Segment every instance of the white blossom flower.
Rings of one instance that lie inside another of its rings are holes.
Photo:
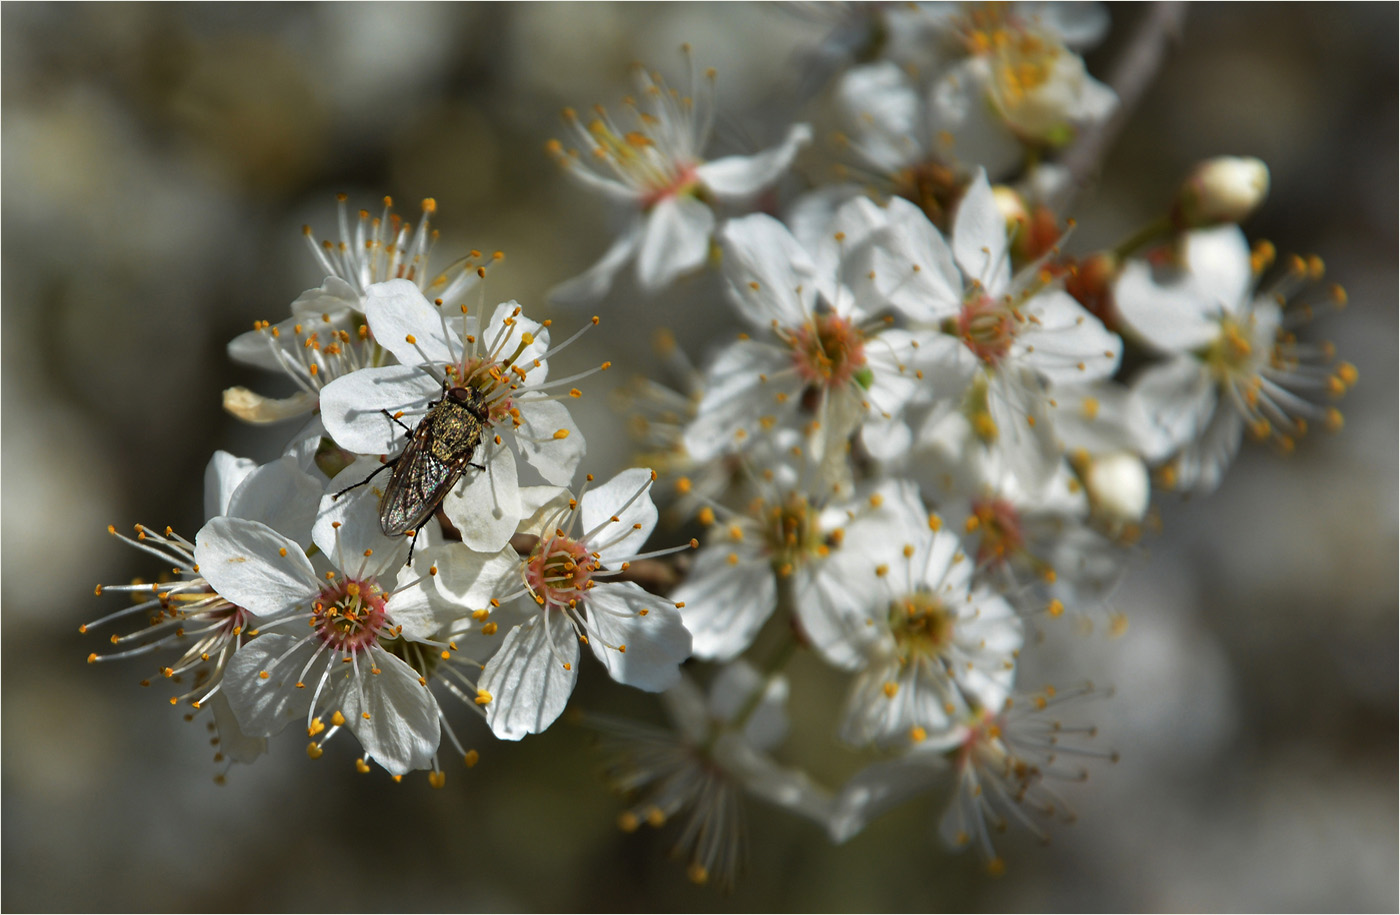
[[[876,569],[888,529],[899,524],[906,510],[893,483],[879,486],[862,498],[813,500],[800,486],[776,483],[737,513],[719,506],[702,511],[700,521],[713,526],[705,546],[699,551],[685,581],[671,595],[679,603],[697,658],[730,661],[747,649],[779,604],[780,589],[789,589],[790,605],[803,634],[828,662],[850,670],[861,666],[860,641],[850,631],[865,625],[853,608],[864,608],[875,585]],[[850,561],[839,564],[830,561],[834,554],[850,552]]]
[[[1342,413],[1308,398],[1321,394],[1342,395],[1357,379],[1356,369],[1347,363],[1332,365],[1332,346],[1299,343],[1281,304],[1306,281],[1322,278],[1322,261],[1294,258],[1285,276],[1273,287],[1255,290],[1257,277],[1272,259],[1271,246],[1251,252],[1238,226],[1227,225],[1186,234],[1183,246],[1183,272],[1166,282],[1158,281],[1148,263],[1134,259],[1125,264],[1113,292],[1124,323],[1148,345],[1169,358],[1142,371],[1132,386],[1147,413],[1152,437],[1146,457],[1170,461],[1161,476],[1164,486],[1203,493],[1215,489],[1238,449],[1244,430],[1289,451],[1311,421],[1339,429]],[[1327,291],[1335,303],[1345,303],[1345,294],[1335,285]]]
[[[1126,554],[1120,541],[1095,527],[1086,488],[1064,459],[1059,460],[1047,482],[1028,488],[1001,455],[974,447],[978,436],[962,414],[950,414],[937,426],[938,445],[921,454],[944,519],[963,534],[969,553],[975,561],[978,581],[992,586],[1025,616],[1056,618],[1070,611],[1087,622],[1106,616],[1114,626],[1122,620],[1109,610],[1109,601],[1126,571]]]
[[[455,301],[478,281],[478,271],[485,259],[475,250],[439,273],[430,273],[429,258],[437,233],[429,228],[429,218],[437,209],[432,197],[422,201],[423,214],[416,228],[392,212],[392,200],[386,196],[382,216],[374,217],[362,208],[353,229],[344,195],[338,195],[340,240],[316,242],[310,225],[302,231],[325,279],[321,286],[304,292],[291,305],[292,317],[279,322],[255,321],[254,329],[230,341],[227,352],[235,361],[287,375],[300,390],[293,396],[279,399],[266,397],[241,386],[224,391],[224,409],[247,422],[268,423],[308,414],[318,406],[319,390],[337,378],[362,368],[385,364],[385,352],[377,346],[363,318],[365,295],[372,284],[399,278],[413,283],[426,295]]]
[[[332,567],[320,573],[299,546],[258,521],[221,516],[210,521],[199,533],[194,552],[202,572],[218,592],[256,616],[259,634],[240,648],[227,665],[224,690],[244,732],[270,737],[304,714],[313,759],[322,753],[322,745],[344,725],[353,732],[366,752],[364,762],[374,760],[395,776],[434,766],[439,736],[438,708],[422,674],[400,658],[405,641],[428,639],[434,631],[420,572],[403,564],[408,545],[379,531],[376,493],[363,491],[340,500],[327,495],[313,535],[321,557]]]
[[[514,532],[522,516],[516,454],[554,485],[568,484],[584,452],[585,443],[566,407],[546,390],[561,387],[565,398],[582,396],[578,389],[569,387],[578,377],[548,380],[548,356],[561,350],[578,335],[551,349],[549,327],[524,316],[516,302],[501,303],[487,322],[465,312],[448,314],[440,303],[430,303],[412,283],[398,280],[371,286],[366,295],[366,317],[378,342],[402,364],[366,369],[341,378],[324,390],[322,411],[327,430],[340,446],[359,454],[386,454],[398,450],[403,433],[394,418],[423,416],[430,403],[441,398],[449,386],[475,389],[491,413],[473,461],[485,469],[470,474],[443,500],[443,509],[470,548],[483,552],[498,552]]]
[[[661,290],[683,274],[700,268],[709,256],[718,205],[742,205],[778,180],[790,165],[798,150],[810,140],[811,130],[804,124],[793,125],[780,145],[751,156],[730,156],[708,162],[702,158],[714,120],[714,70],[698,78],[686,47],[685,52],[690,71],[689,84],[684,94],[668,87],[660,75],[636,67],[637,97],[625,100],[632,122],[619,126],[602,110],[585,126],[570,108],[564,115],[583,151],[567,149],[558,140],[550,142],[550,151],[570,176],[634,213],[627,228],[592,269],[554,289],[549,296],[555,302],[587,304],[606,294],[617,271],[635,257],[638,283],[648,294]]]
[[[129,605],[80,628],[82,632],[131,616],[146,619],[147,627],[109,639],[118,650],[107,655],[89,654],[91,663],[141,656],[172,648],[181,651],[178,659],[157,668],[164,678],[176,684],[191,684],[183,694],[170,698],[171,705],[187,700],[196,710],[219,694],[225,666],[247,636],[253,618],[249,611],[222,596],[201,573],[194,557],[194,545],[168,527],[162,532],[137,524],[134,538],[120,534],[110,525],[109,534],[159,559],[174,580],[97,586],[96,593],[124,593],[134,598]],[[263,465],[220,451],[213,456],[205,471],[205,516],[228,515],[265,519],[276,531],[309,545],[311,528],[322,492],[318,481],[299,470],[290,456]],[[240,735],[220,722],[220,737],[226,744],[236,744]]]
[[[539,538],[527,556],[516,559],[514,587],[497,591],[491,604],[501,604],[503,627],[510,626],[503,643],[487,663],[478,683],[488,722],[495,736],[512,741],[544,730],[561,714],[576,683],[580,641],[586,644],[616,682],[656,693],[673,685],[680,676],[679,665],[690,656],[691,639],[673,602],[649,593],[633,582],[608,580],[626,572],[633,561],[653,555],[639,552],[655,525],[658,514],[649,494],[655,475],[648,469],[631,469],[575,499],[566,492],[534,512],[530,528]]]
[[[872,285],[917,328],[942,328],[942,335],[920,342],[918,367],[953,398],[944,402],[963,411],[985,450],[1002,452],[1013,471],[1030,486],[1042,484],[1055,470],[1060,454],[1047,411],[1052,389],[1061,384],[1082,384],[1111,376],[1117,370],[1123,342],[1058,286],[1047,272],[1033,266],[1012,274],[1008,228],[984,174],[979,172],[957,209],[951,247],[920,209],[907,201],[893,198],[883,212],[888,225],[866,246]],[[939,422],[943,413],[935,411],[929,422]]]
[[[1060,147],[1066,145],[1083,127],[1106,120],[1118,106],[1114,91],[1089,75],[1081,56],[1070,48],[1091,44],[1107,28],[1106,16],[1097,4],[1045,4],[973,5],[949,18],[948,25],[961,43],[967,56],[941,73],[933,92],[933,105],[945,127],[958,136],[959,155],[967,161],[1005,163],[1019,145]]]
[[[686,676],[662,695],[674,729],[664,729],[593,715],[584,721],[605,734],[605,747],[614,757],[605,774],[611,784],[634,802],[619,818],[620,828],[631,833],[644,822],[657,828],[677,819],[681,824],[675,852],[689,859],[687,874],[693,882],[730,888],[742,863],[744,842],[743,792],[751,793],[777,806],[826,823],[832,798],[801,771],[779,765],[767,754],[786,737],[788,722],[784,707],[790,690],[782,675],[763,676],[742,661],[724,667],[713,679],[707,696]]]
[[[855,201],[840,209],[822,250],[808,252],[781,223],[761,213],[729,222],[721,232],[726,286],[732,304],[761,336],[746,335],[720,352],[707,369],[703,396],[685,436],[686,449],[696,461],[747,448],[759,433],[790,427],[802,430],[816,465],[844,465],[847,441],[858,428],[867,449],[881,459],[904,451],[912,436],[901,415],[922,376],[914,364],[920,344],[938,337],[934,329],[917,332],[889,328],[864,292],[866,279],[851,268],[868,232],[863,201]],[[823,471],[828,483],[838,478],[836,473]]]
[[[973,705],[958,708],[959,724],[945,739],[918,744],[895,760],[877,763],[854,776],[838,795],[830,826],[831,837],[840,843],[859,833],[874,817],[905,800],[946,783],[950,771],[955,780],[955,795],[939,821],[939,834],[953,850],[975,845],[990,872],[1000,874],[1005,868],[990,839],[1014,821],[1042,840],[1049,840],[1043,824],[1056,820],[1073,823],[1075,813],[1053,784],[1086,781],[1089,772],[1077,760],[1094,758],[1116,760],[1118,754],[1090,746],[1096,727],[1068,725],[1055,716],[1064,704],[1103,694],[1090,684],[1063,690],[1048,687],[1040,693],[1012,697],[994,711]]]
[[[898,547],[897,558],[880,568],[879,585],[865,607],[855,611],[865,628],[853,627],[866,662],[850,688],[839,736],[851,744],[905,745],[945,734],[955,723],[951,712],[967,703],[998,708],[1009,696],[1015,672],[1015,659],[1022,643],[1021,621],[1008,603],[984,584],[974,583],[974,562],[967,556],[957,535],[943,529],[935,515],[925,524],[901,526],[887,531],[886,544]]]

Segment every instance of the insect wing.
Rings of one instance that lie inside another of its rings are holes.
[[[419,426],[410,442],[396,463],[380,503],[380,521],[383,532],[389,536],[396,536],[417,528],[433,514],[461,475],[462,469],[437,458],[429,444],[432,428],[431,419],[425,419]]]

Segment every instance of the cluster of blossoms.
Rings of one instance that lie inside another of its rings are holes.
[[[952,847],[971,845],[998,871],[992,834],[1013,821],[1037,833],[1072,811],[1055,786],[1084,778],[1083,761],[1110,757],[1072,707],[1104,691],[1067,672],[1068,685],[1028,690],[1017,680],[1022,651],[1063,616],[1118,631],[1131,610],[1112,603],[1159,491],[1207,493],[1221,482],[1246,432],[1287,452],[1311,425],[1341,426],[1332,399],[1356,383],[1356,369],[1296,332],[1316,301],[1345,302],[1341,288],[1321,286],[1321,261],[1295,258],[1275,271],[1272,247],[1248,243],[1238,224],[1265,198],[1269,173],[1256,159],[1212,159],[1187,178],[1161,219],[1113,249],[1072,255],[1063,250],[1073,186],[1056,156],[1116,111],[1114,92],[1088,75],[1079,53],[1108,28],[1099,6],[843,7],[807,105],[812,124],[794,123],[769,150],[706,160],[715,74],[691,72],[684,93],[641,68],[625,124],[564,114],[577,148],[548,144],[568,174],[630,212],[623,232],[594,268],[556,288],[555,304],[601,303],[629,260],[643,293],[658,298],[683,274],[711,275],[742,332],[715,352],[683,356],[680,391],[648,379],[634,395],[648,463],[599,481],[581,471],[585,442],[567,407],[591,371],[552,378],[548,363],[599,318],[562,341],[513,300],[488,308],[480,280],[499,257],[473,252],[434,274],[429,200],[418,223],[340,209],[339,239],[311,245],[325,281],[295,299],[288,320],[262,323],[229,345],[235,359],[287,374],[300,390],[280,400],[232,388],[224,406],[248,422],[299,421],[282,458],[262,466],[219,452],[205,475],[208,521],[193,540],[140,527],[127,540],[172,567],[166,581],[100,588],[140,598],[124,611],[150,621],[97,660],[175,651],[159,672],[179,687],[170,702],[211,709],[226,758],[249,763],[292,721],[305,728],[313,759],[342,728],[360,744],[356,766],[443,780],[443,748],[474,764],[448,713],[465,706],[504,741],[544,731],[568,706],[586,644],[611,680],[664,696],[671,729],[585,714],[615,752],[609,778],[630,797],[623,828],[676,821],[692,879],[729,884],[740,861],[745,793],[814,820],[842,842],[890,807],[928,789],[947,795],[938,830]],[[845,785],[827,788],[781,757],[790,689],[784,668],[797,651],[810,651],[846,689],[831,737],[860,755]],[[650,546],[660,501],[699,536]],[[786,196],[800,168],[835,179]]]

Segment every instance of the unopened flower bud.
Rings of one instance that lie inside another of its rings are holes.
[[[1119,523],[1135,523],[1141,521],[1147,510],[1150,497],[1149,477],[1143,461],[1136,455],[1129,452],[1114,452],[1107,454],[1094,456],[1083,470],[1083,480],[1095,513],[1106,520]]]
[[[1223,156],[1204,161],[1197,166],[1180,187],[1174,209],[1174,215],[1179,228],[1186,229],[1244,220],[1263,202],[1269,190],[1269,172],[1265,163],[1257,158]]]
[[[1021,194],[1013,188],[1007,185],[998,184],[992,187],[992,192],[994,201],[1010,231],[1016,231],[1018,225],[1023,226],[1030,221],[1030,210]]]
[[[1117,330],[1118,318],[1113,305],[1112,290],[1121,266],[1121,260],[1111,251],[1101,251],[1079,259],[1065,278],[1065,290],[1089,311],[1101,320],[1111,330]]]

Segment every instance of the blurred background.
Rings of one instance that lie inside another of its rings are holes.
[[[544,292],[600,256],[613,225],[593,198],[565,182],[543,150],[564,105],[618,104],[634,58],[678,76],[682,41],[718,73],[722,122],[712,152],[754,151],[787,127],[766,115],[825,26],[772,4],[3,5],[3,367],[3,907],[8,910],[777,909],[860,910],[1394,910],[1397,906],[1397,9],[1391,5],[1201,5],[1079,211],[1074,248],[1109,243],[1160,210],[1192,163],[1211,154],[1259,155],[1273,169],[1270,200],[1244,228],[1287,252],[1321,254],[1352,305],[1311,325],[1361,370],[1341,434],[1307,436],[1289,459],[1250,445],[1213,498],[1162,501],[1164,527],[1117,597],[1131,624],[1122,637],[1068,637],[1029,653],[1023,686],[1089,674],[1118,694],[1085,710],[1123,759],[1066,791],[1080,816],[1044,849],[1024,834],[1004,837],[1005,877],[987,878],[972,855],[946,855],[933,835],[943,798],[928,796],[889,815],[840,848],[809,824],[752,802],[748,866],[732,896],[692,885],[666,853],[670,833],[621,833],[588,734],[567,725],[509,747],[468,728],[483,761],[471,772],[449,767],[446,788],[355,773],[348,737],[313,764],[289,731],[255,767],[235,766],[220,786],[204,720],[187,723],[160,686],[139,688],[151,661],[84,664],[114,629],[81,636],[77,626],[117,608],[91,588],[157,572],[104,528],[170,524],[191,539],[202,523],[202,470],[215,448],[268,461],[291,430],[243,427],[220,411],[220,390],[237,383],[273,394],[277,381],[229,363],[224,344],[256,319],[278,320],[297,293],[322,282],[300,233],[334,234],[334,193],[376,211],[385,193],[412,219],[423,196],[438,200],[439,253],[504,249],[486,294],[544,311]],[[580,425],[589,432],[589,470],[610,475],[627,460],[623,420],[608,410],[607,388],[655,367],[648,336],[661,325],[679,328],[693,358],[720,332],[725,306],[704,278],[687,283],[662,309],[622,284],[601,310],[608,331],[587,335],[561,371],[611,359],[619,370],[590,380]],[[830,737],[840,693],[809,658],[794,663],[794,732],[783,759],[824,759],[816,774],[837,781],[859,761]],[[656,704],[587,669],[574,701],[655,719]],[[1142,11],[1113,5],[1114,31],[1087,61],[1101,77]]]

